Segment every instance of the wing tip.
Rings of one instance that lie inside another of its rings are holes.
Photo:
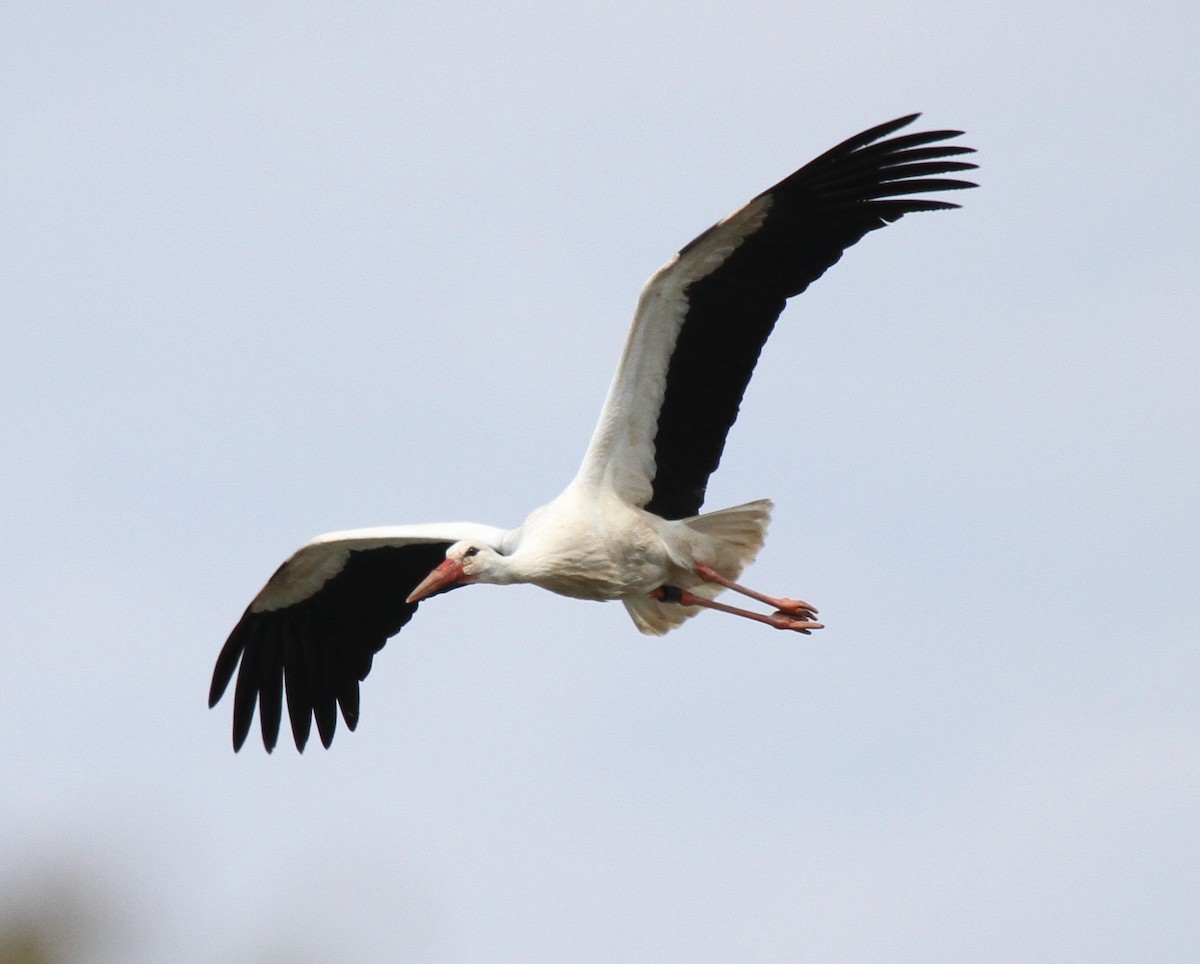
[[[299,753],[303,754],[310,736],[312,718],[310,712],[305,714],[304,718],[298,721],[297,714],[289,712],[294,745]]]

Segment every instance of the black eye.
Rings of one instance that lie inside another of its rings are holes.
[[[472,546],[467,549],[464,554],[464,557],[472,557],[478,554],[480,550],[476,547]]]

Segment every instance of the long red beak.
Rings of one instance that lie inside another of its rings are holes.
[[[464,582],[463,566],[461,560],[446,559],[431,572],[425,578],[407,597],[406,602],[412,604],[435,594],[453,589]]]

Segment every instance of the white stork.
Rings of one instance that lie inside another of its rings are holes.
[[[700,235],[651,277],[642,292],[620,362],[580,469],[563,493],[511,530],[470,523],[395,526],[336,532],[314,538],[283,563],[249,605],[217,658],[208,703],[215,706],[241,663],[233,700],[233,745],[239,750],[247,737],[257,704],[265,748],[275,748],[285,692],[295,745],[302,752],[315,719],[322,743],[328,748],[335,732],[338,708],[351,731],[359,721],[359,687],[384,643],[410,621],[421,599],[470,583],[530,583],[576,599],[621,600],[641,633],[663,634],[707,607],[806,634],[822,627],[809,603],[759,594],[735,582],[762,547],[772,505],[767,499],[700,515],[709,476],[716,468],[760,352],[788,299],[802,292],[866,234],[912,212],[956,208],[952,203],[910,195],[973,187],[971,182],[939,176],[976,167],[952,158],[972,149],[943,143],[961,131],[935,131],[889,136],[914,121],[915,114],[869,129],[832,148]],[[726,587],[773,607],[768,615],[713,601]]]

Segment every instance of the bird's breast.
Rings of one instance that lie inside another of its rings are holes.
[[[637,510],[622,505],[623,511],[589,515],[572,514],[569,525],[541,525],[528,547],[530,562],[527,581],[561,595],[589,600],[610,600],[646,593],[663,583],[669,564],[669,557],[658,533]]]

